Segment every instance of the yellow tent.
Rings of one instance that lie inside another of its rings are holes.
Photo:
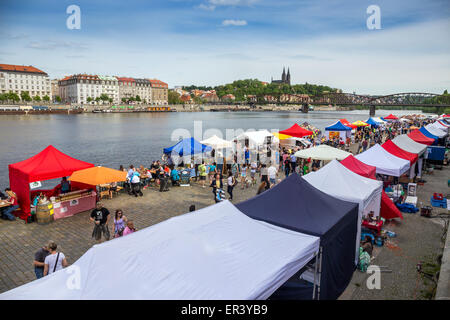
[[[351,123],[354,125],[355,125],[359,127],[364,126],[368,126],[370,125],[362,121],[358,120],[358,121]]]
[[[111,183],[113,182],[126,181],[127,172],[117,170],[105,167],[97,166],[99,167],[93,167],[73,172],[69,179],[71,181],[78,182],[90,185],[98,185]]]
[[[282,140],[287,139],[293,137],[288,135],[277,133],[279,132],[273,132],[272,134],[280,140]]]

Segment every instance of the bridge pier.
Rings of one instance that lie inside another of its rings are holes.
[[[369,113],[370,117],[375,116],[375,114],[376,106],[374,105],[370,105],[369,109]]]
[[[309,109],[309,106],[306,102],[304,105],[303,103],[302,109],[302,113],[308,113]]]

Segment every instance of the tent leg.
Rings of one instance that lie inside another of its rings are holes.
[[[314,276],[313,293],[312,300],[316,299],[315,298],[316,288],[316,280],[317,276],[318,262],[319,253],[318,251],[315,255],[315,267]]]
[[[317,300],[320,300],[320,292],[321,280],[322,264],[322,247],[321,245],[319,252],[320,257],[319,266],[319,272],[318,283],[318,287]]]

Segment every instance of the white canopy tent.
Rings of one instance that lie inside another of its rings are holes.
[[[381,124],[385,124],[388,122],[384,120],[379,117],[372,117],[375,121]]]
[[[419,157],[423,155],[427,149],[427,145],[422,144],[418,143],[407,136],[407,134],[397,135],[393,140],[392,138],[392,142],[402,149],[408,152],[418,154]]]
[[[376,173],[381,174],[398,177],[405,173],[410,167],[410,161],[394,156],[378,144],[375,144],[374,146],[364,152],[354,156],[359,160],[369,165],[376,167]]]
[[[308,174],[302,177],[309,183],[316,188],[329,195],[342,200],[357,203],[359,204],[359,216],[358,231],[356,241],[356,250],[357,254],[355,255],[356,263],[358,262],[361,230],[362,217],[373,211],[375,217],[380,215],[381,198],[383,187],[382,182],[364,177],[357,174],[348,169],[337,161],[333,160],[319,170]]]
[[[277,289],[316,255],[319,249],[319,238],[292,231],[249,218],[227,200],[194,212],[176,217],[128,235],[94,246],[70,267],[1,294],[0,299],[34,299],[53,300],[80,299],[93,300],[178,299],[182,300],[215,299],[221,300],[266,299]]]
[[[235,139],[239,140],[243,140],[248,139],[250,143],[252,143],[255,145],[262,145],[266,142],[268,138],[271,139],[272,143],[279,143],[279,139],[267,130],[260,130],[258,131],[251,131],[245,132],[237,136]]]
[[[448,131],[442,128],[441,130],[441,127],[438,123],[439,127],[434,124],[429,124],[425,126],[425,129],[429,131],[432,134],[440,138],[442,138],[446,136]]]
[[[332,160],[342,160],[351,155],[351,153],[335,148],[331,147],[327,145],[320,145],[318,146],[309,148],[297,151],[294,155],[297,157],[306,159],[310,158],[316,160],[323,160],[327,161]]]
[[[213,135],[213,136],[200,142],[203,144],[210,146],[214,149],[220,149],[231,148],[233,147],[233,143],[230,141],[225,140],[220,138],[215,135]]]

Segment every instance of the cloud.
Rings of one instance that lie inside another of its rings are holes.
[[[229,20],[224,20],[222,23],[223,26],[245,26],[247,25],[247,21],[245,20],[239,20],[227,19]]]
[[[326,61],[330,61],[333,59],[327,58],[322,58],[317,56],[304,54],[298,54],[290,56],[290,58],[297,59],[309,60]]]
[[[200,9],[208,11],[213,11],[218,7],[223,6],[221,7],[232,6],[236,6],[234,7],[241,6],[250,6],[258,2],[260,0],[207,0],[206,3],[203,3],[198,6]]]
[[[210,11],[214,11],[216,7],[215,5],[209,4],[201,4],[197,7],[203,10]]]
[[[260,0],[209,0],[208,2],[213,5],[220,6],[248,6],[258,2]]]
[[[21,39],[28,38],[28,35],[24,33],[17,34],[13,34],[2,31],[0,31],[0,38],[10,40],[17,40]]]
[[[51,50],[63,48],[64,49],[76,49],[83,50],[87,48],[84,44],[74,42],[64,41],[55,41],[52,40],[48,41],[33,41],[28,44],[27,47],[32,49],[45,50]]]

